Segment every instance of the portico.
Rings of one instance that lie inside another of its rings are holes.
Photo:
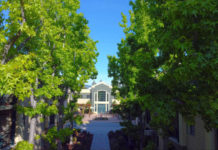
[[[109,112],[112,108],[112,102],[116,101],[115,100],[113,95],[111,95],[111,93],[112,87],[109,85],[103,82],[99,82],[98,84],[95,84],[90,87],[91,88],[86,89],[82,89],[81,92],[81,96],[78,100],[79,105],[80,104],[84,104],[90,101],[92,107],[92,112],[97,113],[105,113]]]

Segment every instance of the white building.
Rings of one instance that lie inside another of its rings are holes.
[[[91,104],[92,112],[99,113],[104,113],[109,112],[112,108],[112,103],[117,102],[114,98],[114,97],[115,96],[111,95],[112,87],[109,85],[103,82],[99,82],[98,84],[95,84],[90,87],[91,88],[86,89],[82,89],[80,93],[81,97],[78,100],[78,104],[87,104],[89,101]]]

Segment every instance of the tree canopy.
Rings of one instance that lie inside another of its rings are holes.
[[[217,13],[217,2],[214,0],[206,0],[202,1],[196,0],[180,1],[168,0],[164,1],[154,0],[138,0],[129,2],[133,9],[130,12],[130,26],[127,25],[127,19],[124,14],[121,26],[126,37],[118,44],[118,51],[117,56],[109,56],[108,74],[112,77],[113,91],[121,98],[121,103],[129,103],[131,106],[131,101],[138,101],[140,107],[144,112],[148,109],[151,113],[151,120],[150,124],[158,128],[167,129],[178,113],[182,114],[188,123],[193,124],[195,116],[200,116],[204,123],[206,129],[210,130],[218,127],[218,111],[217,86],[218,82],[217,61],[218,56],[217,47],[217,23],[216,19]],[[134,108],[129,111],[136,111]]]
[[[76,93],[79,93],[82,88],[89,78],[95,78],[97,74],[97,70],[95,68],[98,53],[96,47],[96,42],[92,40],[89,36],[90,31],[88,27],[88,22],[84,17],[82,13],[76,13],[80,6],[79,0],[47,0],[49,1],[36,0],[32,1],[16,0],[11,1],[10,0],[0,1],[0,58],[1,62],[0,69],[0,95],[14,95],[19,100],[25,100],[30,99],[31,104],[24,108],[20,108],[25,114],[33,118],[38,114],[41,114],[49,116],[53,114],[61,113],[61,108],[57,110],[57,106],[62,107],[61,103],[70,96],[68,90],[73,91],[74,103],[76,103]],[[72,112],[75,105],[71,104],[72,108]],[[47,109],[51,105],[51,109]],[[31,125],[35,125],[31,121]],[[32,144],[34,142],[29,140]]]

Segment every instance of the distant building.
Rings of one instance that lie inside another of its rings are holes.
[[[92,86],[87,89],[82,89],[80,93],[80,97],[78,100],[78,104],[87,104],[89,101],[91,104],[91,106],[92,112],[97,113],[105,113],[109,112],[112,108],[112,103],[115,103],[116,101],[113,95],[111,95],[111,93],[112,87],[109,85],[103,82],[98,82],[100,83],[94,84],[96,83],[92,84]]]

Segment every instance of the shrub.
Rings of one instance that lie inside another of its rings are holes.
[[[155,150],[155,144],[151,141],[149,141],[147,145],[144,149],[145,150]]]
[[[60,140],[63,144],[70,136],[71,135],[77,130],[68,128],[61,129],[58,131],[56,127],[52,127],[54,128],[49,129],[46,135],[43,135],[43,138],[47,140],[51,145],[51,148],[56,149],[57,145],[56,144],[56,140]]]
[[[15,148],[15,150],[33,150],[34,148],[33,144],[28,143],[30,142],[25,141],[22,141],[18,142],[18,143]]]

